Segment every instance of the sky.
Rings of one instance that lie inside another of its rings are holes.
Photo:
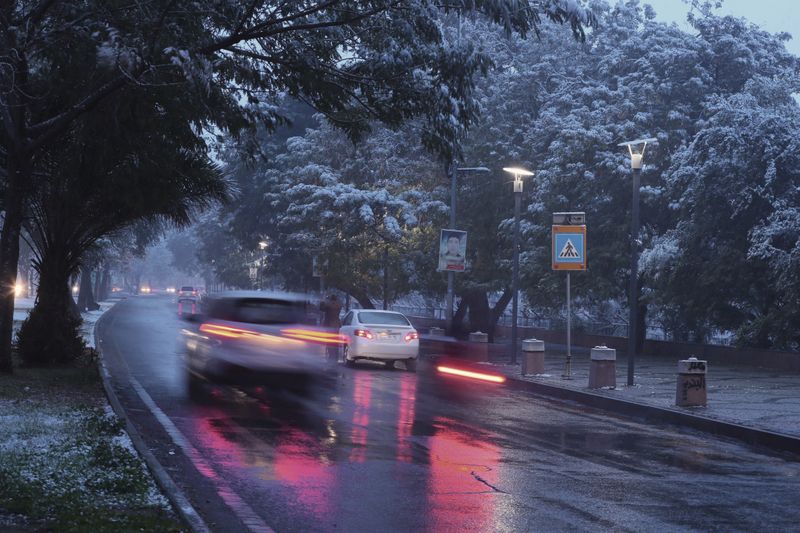
[[[786,43],[788,50],[794,54],[800,56],[800,0],[723,0],[723,6],[715,12],[722,15],[731,15],[748,19],[771,33],[786,32],[792,34],[793,39]],[[685,20],[689,7],[683,0],[643,0],[643,3],[650,4],[656,11],[658,20],[677,23],[684,29],[689,29]]]

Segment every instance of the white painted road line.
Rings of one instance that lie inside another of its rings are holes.
[[[158,406],[139,382],[131,375],[129,379],[131,385],[144,403],[176,444],[192,462],[197,470],[207,478],[214,483],[220,496],[223,500],[251,531],[262,532],[274,532],[257,514],[222,478],[208,463],[171,420]]]

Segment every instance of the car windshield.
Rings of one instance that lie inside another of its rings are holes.
[[[276,299],[258,298],[246,298],[234,300],[225,300],[214,306],[211,315],[216,318],[238,322],[257,324],[292,324],[308,322],[306,314],[306,306],[304,302],[299,302]]]
[[[392,313],[372,311],[367,311],[358,313],[358,319],[361,324],[378,325],[407,326],[410,326],[409,321],[402,315],[398,313]]]
[[[179,290],[189,292],[193,291],[193,287],[189,286],[184,286]]]

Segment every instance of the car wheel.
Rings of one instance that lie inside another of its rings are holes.
[[[353,367],[355,363],[355,361],[350,359],[349,356],[349,349],[347,345],[343,346],[343,356],[345,365],[349,367]]]
[[[393,370],[395,367],[395,361],[391,360],[387,360],[384,362],[387,369]]]
[[[205,385],[202,379],[194,373],[190,371],[186,371],[187,389],[189,399],[195,402],[201,401],[205,399]]]
[[[406,370],[410,372],[416,372],[417,368],[417,359],[409,359],[405,361]]]

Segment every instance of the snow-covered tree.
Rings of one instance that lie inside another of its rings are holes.
[[[272,126],[281,120],[266,102],[283,91],[307,102],[355,138],[365,134],[372,119],[396,125],[413,116],[426,115],[424,138],[427,144],[445,150],[458,122],[468,122],[473,112],[469,95],[473,71],[487,67],[487,58],[477,55],[465,56],[443,46],[438,20],[442,10],[480,11],[509,31],[526,33],[536,28],[541,16],[568,23],[578,35],[587,19],[576,1],[548,0],[533,5],[517,0],[463,0],[443,7],[430,0],[329,0],[226,2],[203,0],[188,3],[160,0],[145,3],[96,0],[38,1],[4,1],[0,10],[0,118],[0,147],[5,215],[0,240],[0,279],[4,286],[13,286],[16,278],[20,230],[38,174],[40,152],[66,135],[81,116],[95,112],[99,103],[123,91],[144,91],[161,84],[180,86],[204,99],[192,124],[199,129],[215,127],[233,133],[258,122]],[[10,373],[13,291],[0,299],[0,370]]]

